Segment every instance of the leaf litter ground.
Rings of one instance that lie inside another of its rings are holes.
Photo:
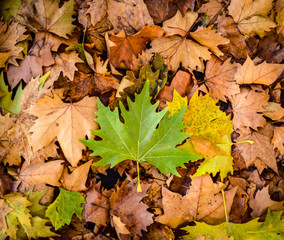
[[[67,1],[39,0],[5,1],[0,2],[1,19],[0,24],[0,122],[0,239],[22,239],[41,238],[64,239],[141,239],[254,239],[283,239],[283,221],[281,217],[284,207],[283,156],[284,152],[283,65],[284,6],[281,0],[259,0],[159,1],[71,0]]]

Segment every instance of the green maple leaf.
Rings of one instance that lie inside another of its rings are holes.
[[[76,214],[79,219],[82,219],[82,212],[83,208],[80,204],[85,203],[85,200],[79,192],[73,192],[65,190],[61,188],[60,187],[60,192],[58,196],[54,202],[50,205],[48,207],[46,211],[46,215],[50,220],[55,229],[56,230],[57,230],[65,224],[70,224],[73,214]]]
[[[259,218],[254,219],[246,223],[239,224],[231,223],[226,222],[218,225],[210,225],[205,223],[197,222],[195,226],[189,226],[182,229],[190,233],[190,234],[183,237],[183,239],[188,240],[194,239],[204,236],[205,240],[209,239],[213,240],[222,239],[247,240],[252,240],[256,239],[261,240],[280,240],[284,238],[284,220],[281,220],[282,211],[271,212],[269,208],[264,222],[258,222]]]
[[[3,108],[4,115],[5,114],[9,112],[13,114],[18,114],[20,111],[20,97],[23,91],[22,87],[22,83],[19,85],[16,93],[13,99],[12,98],[13,91],[9,91],[7,84],[6,86],[4,80],[3,71],[0,76],[0,89],[3,93],[4,91],[5,96],[1,97],[0,100],[0,108]]]
[[[149,93],[149,82],[147,81],[140,94],[136,95],[135,102],[127,99],[129,110],[128,112],[120,101],[121,115],[125,123],[121,123],[117,107],[113,112],[98,100],[98,109],[96,121],[100,126],[100,130],[92,130],[93,134],[103,139],[100,142],[93,139],[85,140],[80,140],[93,151],[92,156],[102,156],[102,159],[94,165],[104,165],[111,164],[112,167],[123,161],[128,159],[136,161],[138,166],[137,170],[139,171],[139,163],[145,161],[150,163],[158,168],[161,172],[166,174],[171,173],[179,176],[176,167],[183,167],[185,162],[186,163],[199,157],[191,154],[187,151],[177,150],[175,146],[179,144],[191,134],[180,132],[183,127],[182,118],[185,108],[175,114],[170,118],[166,115],[167,109],[156,113],[158,103],[152,105]]]

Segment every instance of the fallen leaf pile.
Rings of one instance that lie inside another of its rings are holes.
[[[0,233],[0,239],[148,239],[283,239],[284,178],[284,61],[284,4],[283,0],[183,0],[123,0],[5,0],[0,2]]]

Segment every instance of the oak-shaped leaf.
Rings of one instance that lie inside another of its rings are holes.
[[[48,207],[46,211],[46,215],[50,220],[55,229],[56,230],[57,230],[61,227],[66,224],[69,225],[71,221],[73,214],[76,214],[79,219],[82,219],[82,212],[83,208],[81,204],[85,203],[85,200],[81,193],[77,192],[73,192],[65,190],[62,188],[60,188],[60,192],[58,196],[54,202],[50,205]]]
[[[43,99],[39,99],[35,105],[29,109],[30,113],[38,117],[34,125],[31,127],[30,132],[32,132],[31,140],[34,152],[46,146],[56,137],[59,142],[65,156],[72,166],[76,166],[82,156],[82,150],[85,146],[78,141],[79,137],[84,139],[85,135],[91,136],[89,129],[97,127],[93,120],[95,116],[96,106],[96,98],[87,96],[82,100],[75,103],[65,103],[55,94],[53,99],[46,95]]]
[[[195,226],[189,226],[182,229],[185,230],[190,234],[183,237],[184,240],[205,239],[203,240],[232,239],[236,240],[251,239],[255,239],[262,240],[273,239],[278,240],[283,239],[284,235],[284,220],[281,220],[282,211],[272,212],[269,209],[264,222],[259,222],[259,218],[256,218],[246,223],[239,224],[226,222],[219,225],[211,225],[204,223],[199,222],[195,222]]]
[[[93,151],[92,156],[100,156],[103,158],[94,165],[104,165],[111,164],[112,167],[125,160],[133,160],[138,162],[146,161],[157,167],[163,174],[172,173],[179,176],[176,168],[191,160],[197,159],[198,157],[190,154],[186,151],[182,151],[175,148],[177,144],[179,144],[189,136],[189,134],[181,133],[181,129],[183,128],[182,117],[185,109],[183,109],[170,118],[165,115],[166,109],[160,112],[156,112],[158,103],[152,105],[149,93],[149,82],[147,81],[141,93],[136,95],[135,102],[128,100],[129,111],[120,103],[121,115],[125,121],[122,123],[119,117],[117,108],[112,112],[98,100],[98,109],[96,121],[100,126],[100,130],[92,130],[92,133],[102,139],[100,142],[93,139],[85,140],[80,140]]]

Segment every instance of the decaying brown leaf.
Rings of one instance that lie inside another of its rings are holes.
[[[192,178],[191,186],[185,196],[170,191],[164,187],[162,188],[163,204],[164,215],[157,217],[156,221],[167,225],[174,228],[185,222],[189,222],[194,220],[199,221],[203,221],[214,224],[223,222],[225,219],[223,198],[221,192],[220,192],[224,184],[218,183],[214,184],[210,176],[208,175],[203,175],[205,176],[193,177]],[[235,188],[225,192],[225,195],[227,211],[229,213],[231,208],[234,197],[237,189]]]
[[[79,102],[75,103],[63,103],[57,95],[54,95],[54,99],[48,96],[38,100],[36,104],[31,109],[30,107],[29,112],[38,117],[35,123],[29,131],[32,133],[31,140],[34,152],[43,147],[47,146],[56,136],[58,140],[66,158],[72,166],[76,166],[82,156],[82,150],[86,147],[77,140],[80,139],[84,139],[86,135],[91,137],[90,129],[96,129],[96,124],[94,121],[96,109],[96,98],[87,96]]]
[[[21,54],[24,48],[17,45],[17,43],[18,43],[24,40],[28,37],[28,35],[24,35],[26,28],[22,25],[18,23],[13,23],[9,24],[5,23],[0,20],[0,66],[1,68],[5,67],[8,63],[14,64],[12,65],[18,66],[16,59],[21,59],[23,58],[22,54]]]
[[[146,227],[153,223],[152,215],[154,215],[147,211],[147,206],[141,202],[143,197],[147,196],[146,192],[150,185],[142,184],[142,192],[137,192],[137,186],[131,182],[125,180],[120,188],[111,196],[110,201],[110,214],[114,217],[120,218],[121,223],[125,224],[126,229],[132,233],[137,234],[141,236],[142,234],[141,230],[147,231]]]
[[[10,65],[7,72],[8,82],[12,89],[19,83],[22,79],[27,83],[33,78],[43,75],[43,72],[42,67],[45,66],[49,66],[55,63],[53,58],[51,54],[51,48],[52,44],[48,42],[45,41],[45,39],[41,39],[33,44],[33,46],[25,57],[24,60],[19,63],[19,66],[13,66]]]
[[[269,105],[265,106],[266,112],[265,110],[264,115],[274,121],[280,121],[280,122],[284,120],[284,108],[281,107],[281,104],[280,104],[273,102],[268,102],[268,104]]]
[[[225,37],[230,40],[230,42],[224,45],[220,45],[220,49],[225,53],[229,55],[233,55],[235,58],[240,59],[245,59],[250,52],[247,46],[246,41],[246,37],[241,34],[233,19],[229,16],[222,15],[217,18],[216,24],[217,22],[217,26],[218,32],[220,32],[223,37]]]
[[[95,223],[98,227],[103,226],[101,225],[105,226],[109,223],[110,219],[109,209],[110,207],[109,199],[113,191],[111,190],[100,190],[101,183],[100,182],[98,183],[93,183],[93,185],[86,193],[86,203],[83,205],[84,209],[82,213],[83,219],[87,222],[91,222]]]

